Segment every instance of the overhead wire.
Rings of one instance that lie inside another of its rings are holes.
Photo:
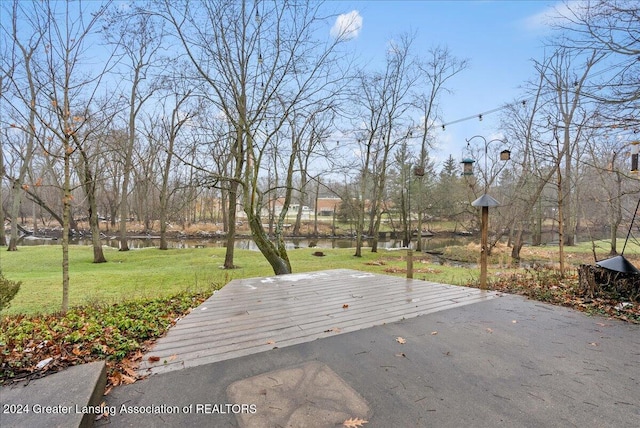
[[[455,124],[463,122],[470,120],[477,119],[481,121],[486,116],[490,114],[495,113],[519,104],[526,105],[527,102],[531,101],[535,97],[530,97],[528,98],[524,98],[517,101],[511,103],[507,103],[499,107],[476,114],[440,124],[443,131],[446,130],[446,127]],[[620,68],[620,64],[612,64],[610,66],[593,73],[588,77],[593,78],[609,72],[617,68]],[[550,91],[554,89],[550,89]]]

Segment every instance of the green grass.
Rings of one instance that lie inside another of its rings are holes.
[[[606,257],[611,247],[611,240],[597,240],[595,241],[588,241],[580,242],[574,247],[565,247],[565,251],[568,248],[570,252],[579,253],[592,253],[592,246],[595,245],[596,252],[599,258]],[[625,255],[636,255],[640,254],[640,244],[634,240],[629,240],[625,249]],[[617,251],[621,252],[625,244],[624,238],[617,238]]]
[[[270,266],[259,252],[246,250],[235,250],[235,263],[238,269],[226,270],[220,268],[224,260],[224,248],[173,249],[163,251],[151,248],[121,252],[114,249],[104,248],[108,263],[92,264],[92,247],[72,246],[70,250],[70,279],[69,298],[71,307],[97,303],[111,304],[136,299],[147,299],[170,295],[184,291],[200,291],[225,284],[234,279],[261,276],[268,276],[273,274]],[[1,252],[0,265],[6,278],[23,282],[19,292],[4,314],[54,313],[60,309],[62,296],[61,249],[56,246],[25,246],[14,252]],[[300,272],[339,268],[349,268],[384,273],[384,269],[393,266],[403,267],[407,265],[403,258],[405,252],[391,252],[384,250],[375,255],[365,248],[361,259],[353,257],[354,249],[323,249],[324,257],[312,256],[316,249],[302,248],[289,251],[294,272]],[[457,276],[453,270],[448,270],[445,275],[428,279],[451,282]],[[366,264],[378,260],[382,257],[390,257],[381,265]]]
[[[161,251],[156,248],[139,249],[123,252],[108,247],[104,249],[108,263],[92,264],[92,247],[70,246],[70,307],[98,303],[110,304],[137,299],[147,299],[167,296],[186,291],[196,292],[218,288],[234,279],[273,275],[271,268],[260,252],[236,249],[234,258],[238,269],[226,270],[220,268],[224,260],[224,248],[173,249]],[[25,246],[14,252],[1,251],[0,256],[0,267],[7,279],[23,282],[20,291],[4,314],[28,314],[57,312],[60,308],[62,296],[61,249],[57,246]],[[304,272],[328,269],[346,268],[401,276],[405,276],[406,260],[406,251],[381,250],[377,253],[371,253],[369,248],[363,248],[363,258],[353,258],[354,249],[322,249],[301,248],[288,251],[294,272]],[[471,284],[478,279],[479,269],[433,264],[421,259],[416,255],[414,278],[459,285]],[[490,272],[509,270],[510,257],[501,254],[491,260]],[[584,242],[574,247],[565,247],[568,253],[587,258],[591,250],[591,242]],[[624,254],[632,256],[640,252],[640,247],[630,241]],[[598,257],[603,259],[608,244],[604,241],[597,241]],[[540,248],[550,252],[558,251],[556,247],[525,247],[533,249]],[[321,250],[326,256],[317,258],[311,254]],[[469,255],[471,263],[477,260],[476,253]],[[469,252],[463,246],[452,252]]]
[[[187,250],[177,249],[162,251],[153,248],[123,252],[104,248],[108,263],[92,264],[92,247],[71,246],[70,251],[70,307],[94,303],[114,303],[126,300],[152,298],[184,291],[198,291],[209,288],[211,284],[225,284],[232,276],[245,274],[252,275],[269,267],[262,260],[239,256],[236,262],[248,268],[226,272],[218,267],[223,263],[224,249],[195,249]],[[22,282],[21,289],[6,313],[24,313],[53,312],[60,309],[62,295],[61,248],[54,246],[20,247],[18,252],[3,252],[0,261],[5,277]]]

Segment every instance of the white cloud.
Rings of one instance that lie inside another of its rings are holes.
[[[574,2],[570,5],[564,2],[559,2],[553,5],[547,7],[539,13],[529,16],[523,20],[523,24],[526,29],[530,31],[545,31],[549,29],[553,26],[565,21],[565,17],[572,16],[574,10],[581,7],[581,3],[580,1]]]
[[[330,31],[331,36],[335,38],[348,39],[357,38],[362,28],[363,18],[356,9],[350,12],[345,14],[340,14],[336,19],[336,21]]]

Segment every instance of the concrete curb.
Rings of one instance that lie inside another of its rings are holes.
[[[105,361],[100,361],[71,367],[60,372],[41,379],[32,380],[27,385],[8,385],[0,388],[0,424],[3,428],[18,427],[62,427],[66,428],[77,427],[92,427],[96,416],[101,413],[99,407],[102,401],[106,383],[106,365]]]

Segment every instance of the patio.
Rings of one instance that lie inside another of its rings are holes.
[[[169,330],[144,357],[138,372],[143,375],[156,374],[236,358],[276,348],[281,348],[339,334],[351,332],[499,297],[497,293],[470,288],[343,269],[269,277],[233,280]]]

